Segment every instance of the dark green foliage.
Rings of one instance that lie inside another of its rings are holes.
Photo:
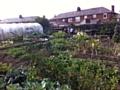
[[[56,57],[54,56],[50,56],[52,57],[36,60],[37,67],[39,68],[37,72],[39,73],[37,74],[41,76],[41,78],[48,77],[52,79],[54,81],[58,80],[60,83],[61,84],[70,84],[73,90],[78,89],[78,90],[81,89],[85,90],[89,88],[89,90],[93,90],[93,88],[97,88],[104,89],[104,88],[108,89],[112,88],[116,88],[117,83],[118,79],[118,77],[117,73],[118,69],[116,68],[106,68],[105,65],[98,62],[93,61],[89,60],[85,61],[81,59],[76,59],[70,58],[66,51],[66,55],[65,52],[63,55],[62,53]],[[107,85],[109,84],[110,86]],[[103,84],[104,82],[104,86]],[[45,73],[42,73],[43,72]]]
[[[24,90],[72,90],[70,89],[72,88],[68,85],[66,84],[62,85],[58,83],[60,82],[56,81],[54,82],[50,80],[52,79],[48,78],[45,78],[40,82],[36,82],[38,81],[32,82],[27,81],[24,83],[25,87]],[[14,85],[12,84],[8,86],[8,89],[11,90],[19,90],[17,89],[22,90],[24,89],[20,88],[18,85]]]
[[[54,36],[60,38],[67,36],[68,35],[64,32],[56,32],[52,34]]]
[[[22,42],[23,40],[23,36],[15,36],[14,38],[13,36],[13,41],[14,43],[18,42]]]
[[[8,72],[5,77],[6,84],[9,80],[11,76],[13,79],[14,79],[16,79],[12,81],[18,80],[17,79],[21,76],[19,75],[25,75],[26,78],[27,75],[26,70],[28,69],[23,68],[19,68],[17,69],[13,69]],[[13,82],[11,82],[11,83],[15,83]],[[25,81],[24,79],[23,81]],[[16,77],[17,78],[15,78],[15,77]],[[9,83],[10,83],[10,82],[9,82]]]
[[[34,45],[33,49],[35,50],[39,50],[43,48],[43,44],[42,43],[38,43]]]
[[[99,34],[102,35],[112,35],[114,31],[112,30],[114,29],[106,28],[105,29],[101,29]]]
[[[56,48],[60,50],[65,50],[63,49],[67,48],[68,43],[67,40],[66,40],[63,38],[57,38],[50,41],[50,42],[52,46],[52,47]]]
[[[120,35],[119,34],[115,34],[117,35],[113,36],[113,40],[115,43],[119,43],[120,41]]]
[[[27,71],[26,73],[27,69],[25,68],[20,68],[16,69],[12,69],[6,74],[3,84],[4,82],[6,87],[7,86],[11,84],[19,84],[23,89],[24,87],[23,82],[25,82],[27,78]]]
[[[36,77],[36,69],[34,66],[30,68],[29,69],[25,68],[12,69],[6,74],[4,82],[1,78],[0,81],[0,89],[4,89],[5,86],[7,86],[8,90],[15,90],[19,89],[22,90],[24,87],[24,90],[29,90],[27,89],[32,90],[39,90],[48,89],[57,90],[59,88],[61,90],[71,90],[70,86],[66,85],[68,84],[61,85],[58,81],[54,81],[54,82],[50,80],[52,79],[48,78],[44,78],[43,80],[39,81],[38,80]],[[19,85],[19,86],[17,85],[18,83]],[[1,83],[2,81],[2,85]]]
[[[6,65],[8,64],[4,63],[0,62],[0,75],[4,74],[9,71],[12,67],[12,64]]]
[[[44,17],[38,17],[37,19],[36,17],[36,22],[41,24],[43,27],[44,30],[46,27],[49,27],[49,23],[48,19],[47,19]]]
[[[11,51],[8,51],[10,55],[17,55],[18,58],[25,59],[30,57],[30,65],[31,65],[28,70],[28,78],[27,76],[28,83],[26,83],[26,87],[27,87],[31,88],[29,90],[33,89],[34,90],[44,90],[42,89],[41,88],[41,83],[40,83],[42,80],[47,83],[46,86],[46,88],[50,88],[54,86],[56,82],[57,81],[62,85],[66,84],[71,86],[72,90],[95,90],[93,89],[100,90],[107,90],[111,89],[113,90],[117,90],[116,88],[118,84],[119,77],[117,73],[118,72],[118,68],[115,67],[111,68],[106,67],[102,62],[95,61],[83,59],[77,59],[72,57],[74,52],[77,47],[76,42],[81,43],[85,43],[86,37],[87,39],[86,35],[82,37],[76,38],[68,38],[70,39],[61,38],[62,37],[64,37],[64,34],[60,34],[60,36],[57,32],[57,35],[55,33],[55,36],[61,37],[60,38],[56,38],[49,41],[35,44],[29,44],[26,46],[19,48],[14,48],[9,50]],[[96,48],[101,51],[97,52],[101,55],[109,52],[110,51],[107,52],[107,47],[106,49],[102,47],[100,48],[98,48],[99,43],[95,44],[92,40],[93,39],[89,39],[90,43],[91,44],[87,43],[88,45],[92,45],[93,48],[94,46],[96,50]],[[46,53],[50,53],[50,55],[46,56],[45,55]],[[86,51],[91,48],[91,47],[89,48],[83,48],[87,50]],[[71,47],[72,49],[72,50],[67,48]],[[51,81],[55,82],[53,83],[51,85]],[[105,49],[106,51],[106,52],[103,50],[101,49]],[[13,54],[17,52],[19,54]],[[67,90],[65,89],[60,89],[63,90]],[[80,44],[78,45],[82,45],[84,44]],[[22,54],[19,52],[23,52]],[[43,52],[46,51],[48,52]]]
[[[26,51],[20,48],[13,48],[9,49],[10,50],[6,53],[9,55],[13,57],[14,58],[19,58],[21,60],[30,60],[31,56],[31,54],[27,53],[26,52]]]
[[[20,56],[19,57],[20,60],[30,60],[31,58],[31,54],[25,53],[27,54],[24,54]]]
[[[42,49],[44,45],[42,44],[44,43],[38,43],[34,44],[29,44],[25,46],[21,47],[22,50],[28,53],[31,53],[33,49],[34,50],[38,50]]]
[[[116,25],[114,31],[113,40],[115,43],[119,43],[120,41],[120,26],[118,25]]]
[[[31,35],[27,37],[30,38],[34,39],[45,38],[49,38],[49,36],[48,35],[43,33],[44,34],[40,33],[34,33]]]
[[[25,53],[22,49],[18,48],[13,48],[9,49],[10,50],[6,53],[9,55],[13,57],[14,58],[18,58]]]

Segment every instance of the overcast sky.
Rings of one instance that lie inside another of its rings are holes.
[[[86,9],[91,8],[98,7],[102,6],[107,8],[111,10],[111,5],[114,5],[115,7],[115,11],[118,13],[120,10],[120,0],[0,0],[0,19],[16,17],[18,17],[20,14],[24,16],[42,16],[44,15],[49,19],[53,17],[55,16],[53,15],[59,15],[57,14],[71,11],[76,11],[76,10],[78,6],[82,9]]]

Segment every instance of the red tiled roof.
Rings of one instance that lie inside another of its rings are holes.
[[[77,11],[69,12],[60,14],[51,19],[51,20],[56,19],[66,18],[78,16],[88,15],[95,14],[103,13],[112,12],[112,11],[106,8],[102,7],[96,7],[98,8],[85,9],[86,10]]]

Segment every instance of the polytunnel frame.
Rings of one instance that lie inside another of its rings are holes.
[[[2,41],[5,37],[4,30],[6,30],[8,33],[8,28],[9,26],[8,25],[10,24],[0,24],[0,29],[1,27],[0,31],[3,31],[1,32],[1,36],[2,40],[1,38]],[[9,38],[9,35],[7,32],[8,35],[7,35]]]
[[[18,32],[21,31],[21,34],[19,33],[19,36],[22,36],[23,35],[24,38],[24,34],[26,33],[24,32],[26,27],[27,28],[27,27],[33,27],[34,28],[34,32],[36,32],[38,28],[38,32],[37,33],[39,32],[39,33],[43,33],[43,28],[42,25],[38,24],[38,23],[12,23],[12,24],[0,24],[0,31],[2,32],[0,34],[2,34],[2,38],[0,37],[0,39],[1,41],[5,41],[9,39],[9,40],[12,40],[12,37],[15,36],[11,34],[11,32],[15,32],[15,30]],[[6,32],[12,35],[6,35]],[[6,36],[5,35],[6,35]]]

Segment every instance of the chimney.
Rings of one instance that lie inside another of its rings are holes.
[[[22,19],[23,18],[22,15],[19,15],[19,18]]]
[[[81,11],[81,8],[79,7],[77,7],[77,11]]]
[[[110,6],[112,7],[112,12],[114,12],[114,5]]]

